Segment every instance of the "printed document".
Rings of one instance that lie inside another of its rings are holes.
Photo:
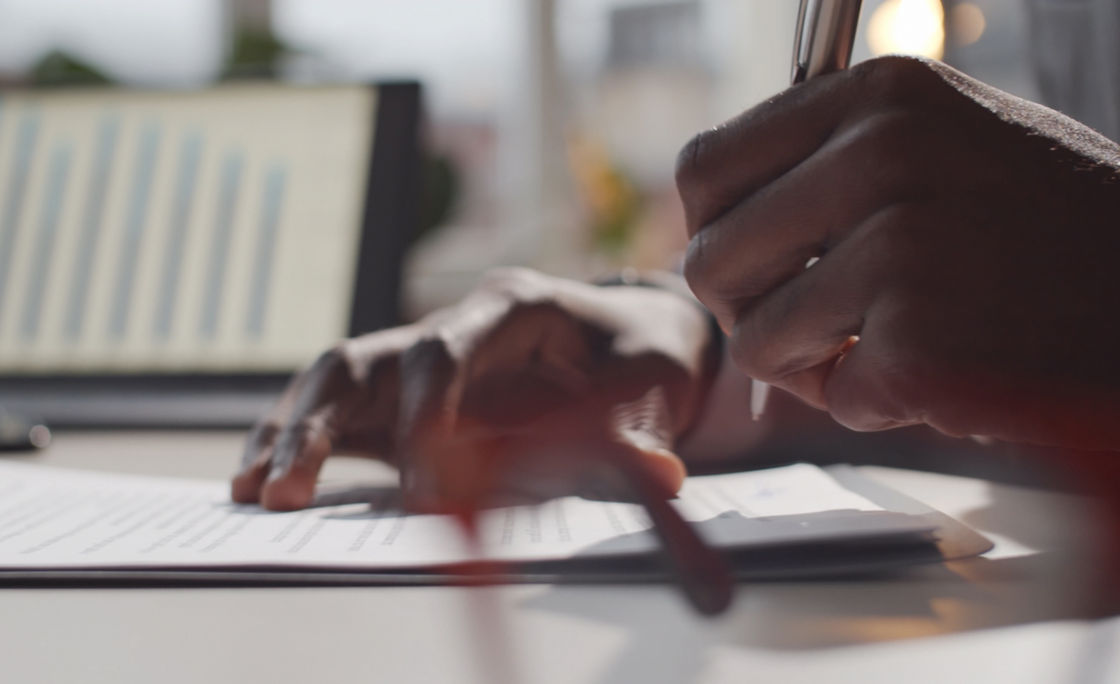
[[[438,567],[476,559],[454,521],[445,516],[409,514],[401,509],[393,489],[370,489],[362,501],[318,507],[290,513],[268,512],[257,506],[232,504],[226,482],[115,474],[0,462],[0,569],[284,568],[381,570]],[[710,544],[733,549],[928,534],[931,526],[917,517],[888,511],[844,487],[817,466],[798,464],[761,471],[689,478],[674,504]],[[599,556],[647,554],[659,545],[643,508],[636,504],[567,497],[540,504],[491,509],[481,515],[484,556],[493,560],[548,561]]]

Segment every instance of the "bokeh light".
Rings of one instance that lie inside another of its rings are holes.
[[[954,44],[963,46],[975,43],[981,38],[986,28],[986,18],[981,8],[974,4],[966,2],[954,5],[949,9],[948,23]]]
[[[943,10],[939,0],[886,0],[873,11],[868,27],[868,43],[873,54],[905,54],[939,59],[943,53],[945,35]]]

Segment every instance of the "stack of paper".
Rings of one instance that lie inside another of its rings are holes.
[[[359,575],[374,582],[379,574],[397,581],[410,573],[430,581],[443,569],[476,559],[453,521],[443,516],[406,514],[398,505],[395,491],[388,489],[367,489],[361,502],[331,505],[290,513],[274,513],[229,502],[227,483],[100,473],[0,462],[0,581],[40,577],[135,578],[299,578]],[[947,519],[931,518],[928,509],[913,511],[888,510],[816,466],[799,464],[762,471],[690,478],[674,504],[711,544],[731,552],[748,552],[755,562],[782,557],[781,568],[796,570],[796,563],[819,564],[813,553],[829,548],[831,564],[841,555],[849,566],[882,563],[884,550],[924,548],[921,560],[940,559],[935,543]],[[533,506],[515,506],[487,511],[480,520],[486,558],[515,562],[514,568],[548,568],[556,574],[594,560],[597,573],[609,572],[611,561],[656,558],[657,542],[643,509],[635,504],[568,497]]]

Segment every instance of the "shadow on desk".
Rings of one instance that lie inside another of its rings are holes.
[[[723,619],[707,622],[689,613],[686,603],[670,588],[652,588],[647,592],[616,592],[602,596],[555,587],[522,603],[525,609],[560,614],[624,629],[628,640],[598,681],[603,683],[624,681],[671,682],[697,680],[710,660],[710,649],[726,648],[786,652],[836,649],[855,645],[926,639],[960,633],[1054,621],[1098,619],[1120,614],[1120,603],[1101,589],[1113,588],[1099,580],[1094,542],[1100,539],[1091,522],[1100,519],[1083,499],[1032,491],[1030,501],[1042,502],[1031,516],[1022,514],[1021,488],[989,483],[988,504],[965,513],[960,519],[1024,554],[994,559],[981,557],[843,580],[739,584],[735,608]],[[1088,684],[1105,681],[1102,674],[1120,667],[1114,647],[1120,637],[1120,619],[1096,628],[1071,659],[1070,681]],[[1055,549],[1044,553],[1030,553],[1034,549]]]
[[[608,597],[556,587],[521,604],[523,609],[556,613],[625,630],[626,642],[596,682],[681,682],[698,680],[711,659],[708,650],[721,647],[784,652],[842,648],[846,646],[928,638],[964,632],[1051,621],[1099,618],[1110,614],[1078,594],[1079,584],[1058,568],[1059,560],[1052,554],[999,560],[975,559],[894,575],[835,582],[772,583],[740,584],[735,609],[724,619],[705,623],[689,613],[684,601],[672,591],[614,592]],[[1120,637],[1120,621],[1113,621],[1107,634],[1097,634],[1084,644],[1084,652],[1072,660],[1076,671],[1068,681],[1088,684],[1105,680],[1090,675],[1117,667],[1113,646]],[[1055,581],[1066,590],[1053,592]]]

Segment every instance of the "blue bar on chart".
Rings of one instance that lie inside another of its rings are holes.
[[[224,288],[229,249],[232,233],[234,215],[238,200],[243,162],[242,151],[229,151],[224,160],[220,177],[219,193],[209,254],[207,274],[204,284],[205,290],[199,322],[199,334],[205,340],[213,340],[217,333],[222,294]]]
[[[4,197],[3,215],[0,219],[0,312],[5,311],[5,302],[12,259],[23,214],[25,197],[39,131],[40,119],[40,112],[33,107],[24,111],[17,135],[17,139],[11,159],[7,186]]]
[[[115,115],[105,115],[97,129],[96,150],[92,160],[86,193],[81,231],[78,240],[78,248],[74,258],[70,291],[64,321],[64,335],[69,342],[74,343],[80,339],[84,325],[89,290],[91,285],[92,271],[101,238],[104,212],[105,198],[108,193],[119,129],[119,118]]]
[[[65,202],[66,187],[72,153],[71,145],[67,143],[56,146],[52,153],[43,200],[39,226],[33,251],[20,327],[20,337],[25,342],[34,341],[38,335],[43,309],[44,297],[51,271],[60,215]]]
[[[270,166],[264,181],[259,228],[250,284],[251,289],[246,312],[246,332],[251,339],[260,339],[263,335],[277,242],[277,231],[279,223],[287,173],[283,165],[275,163]]]
[[[166,342],[170,337],[177,301],[181,275],[184,246],[192,210],[202,147],[202,137],[197,131],[184,135],[179,150],[177,173],[169,223],[169,230],[153,322],[153,336],[157,341]]]
[[[125,229],[120,257],[117,268],[117,278],[113,296],[108,332],[111,338],[118,340],[123,339],[127,330],[138,258],[145,226],[161,130],[155,123],[148,123],[142,130],[133,173]]]

